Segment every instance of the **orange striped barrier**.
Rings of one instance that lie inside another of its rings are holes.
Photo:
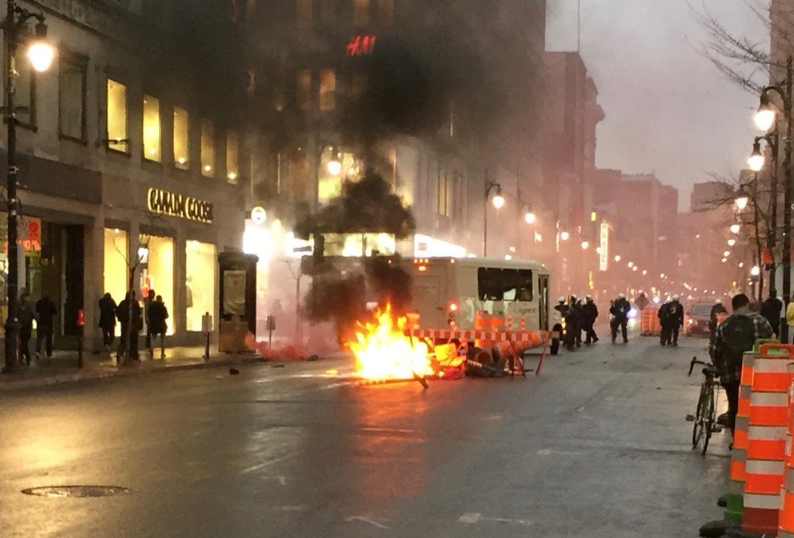
[[[779,520],[778,538],[794,538],[794,447],[792,447],[792,440],[794,437],[794,383],[789,387],[788,400],[788,412],[787,431],[785,455],[785,466],[784,485],[781,491],[781,506]],[[794,364],[789,363],[788,370],[790,374],[794,375]]]
[[[661,326],[660,321],[658,318],[658,309],[647,308],[641,311],[641,336],[661,336]]]
[[[780,511],[780,493],[784,480],[785,443],[788,420],[788,396],[793,377],[786,366],[794,355],[794,346],[781,344],[763,344],[753,364],[749,414],[748,440],[743,505],[743,515],[742,530],[773,535],[778,531]]]
[[[731,459],[728,496],[725,513],[725,519],[742,520],[743,510],[742,498],[744,491],[746,472],[747,450],[749,441],[748,436],[750,421],[750,405],[752,385],[753,365],[757,351],[744,353],[741,376],[741,382],[739,390],[739,403],[733,439],[733,449],[731,455]]]
[[[525,345],[530,345],[527,347],[539,347],[545,344],[551,334],[546,331],[511,331],[464,330],[442,329],[407,329],[404,334],[413,337],[445,340],[456,339],[470,341],[487,341],[492,343],[499,342],[513,342]]]

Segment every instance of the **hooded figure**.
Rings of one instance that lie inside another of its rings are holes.
[[[552,328],[552,339],[550,349],[551,355],[558,355],[560,342],[564,337],[564,332],[563,321],[568,312],[569,307],[565,302],[565,297],[560,297],[557,305],[554,306],[553,318],[554,324]]]
[[[586,334],[585,344],[588,345],[596,343],[599,339],[594,330],[594,326],[599,314],[597,306],[592,297],[588,295],[586,298],[586,302],[582,307],[582,320],[583,328]]]

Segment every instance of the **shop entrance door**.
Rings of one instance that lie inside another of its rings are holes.
[[[34,301],[48,294],[58,307],[58,317],[55,328],[56,346],[72,347],[78,334],[76,321],[78,309],[83,308],[84,286],[84,231],[82,225],[65,225],[42,222],[41,251],[37,256],[26,257],[26,269],[27,287]],[[64,341],[58,337],[69,337]]]

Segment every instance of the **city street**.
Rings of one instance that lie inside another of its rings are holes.
[[[699,525],[722,514],[714,502],[724,491],[727,476],[729,434],[717,433],[706,459],[690,450],[691,425],[684,418],[695,406],[700,377],[685,377],[691,356],[705,357],[705,339],[683,339],[680,348],[660,348],[656,338],[633,339],[628,346],[610,344],[605,337],[597,346],[546,360],[540,378],[434,382],[426,392],[418,383],[361,387],[349,381],[350,365],[341,362],[291,363],[280,369],[267,365],[243,367],[239,377],[217,369],[95,381],[3,394],[0,410],[0,535],[4,538],[276,537],[323,538],[603,537],[696,536]],[[129,493],[103,498],[49,498],[21,494],[21,489],[56,485],[105,485],[129,488]]]

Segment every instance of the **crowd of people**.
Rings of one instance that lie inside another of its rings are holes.
[[[142,305],[136,299],[135,292],[129,292],[118,305],[108,292],[99,301],[99,327],[102,332],[105,352],[110,352],[114,343],[117,322],[121,327],[121,336],[116,355],[118,359],[129,351],[129,358],[134,361],[140,361],[138,341],[146,320],[146,347],[153,358],[155,353],[153,345],[159,336],[160,357],[165,359],[165,335],[167,330],[169,314],[161,296],[150,290]],[[50,296],[45,294],[33,304],[29,291],[21,294],[18,309],[20,362],[29,365],[33,362],[30,345],[34,330],[34,322],[36,331],[35,358],[40,358],[43,350],[48,358],[53,358],[53,337],[55,333],[55,320],[58,314],[57,306]],[[129,350],[126,348],[129,336]]]
[[[558,354],[560,341],[569,352],[581,347],[583,343],[588,346],[597,343],[599,339],[595,329],[596,322],[599,317],[599,311],[592,296],[587,295],[584,301],[573,294],[570,298],[560,297],[558,304],[554,307],[556,319],[553,330],[559,337],[553,340],[551,354]],[[624,343],[628,343],[628,333],[627,329],[631,305],[625,295],[621,294],[611,302],[609,312],[612,343],[616,343],[620,331]]]
[[[117,360],[129,352],[129,359],[140,362],[139,345],[140,332],[144,329],[144,319],[146,323],[146,335],[145,340],[146,348],[153,358],[155,353],[153,345],[159,336],[160,358],[165,358],[165,335],[167,331],[167,322],[169,314],[161,295],[156,295],[155,290],[149,290],[142,306],[136,299],[135,291],[130,291],[120,303],[116,304],[110,293],[106,293],[99,303],[100,318],[99,325],[103,335],[103,341],[106,353],[111,351],[114,342],[117,320],[121,328],[120,340],[116,354]]]

